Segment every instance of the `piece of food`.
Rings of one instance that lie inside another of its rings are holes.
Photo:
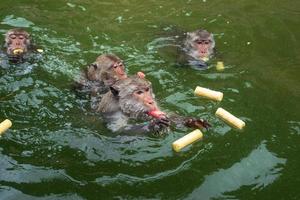
[[[216,91],[205,88],[198,86],[197,86],[194,92],[195,95],[203,97],[214,100],[219,101],[221,101],[223,97],[223,93],[221,92]]]
[[[24,52],[23,49],[17,48],[18,49],[14,49],[13,52],[14,55],[22,54]]]
[[[216,116],[220,118],[228,124],[236,128],[241,130],[242,129],[245,127],[245,122],[236,117],[227,111],[222,108],[218,108],[215,114],[216,114]]]
[[[179,139],[172,143],[172,146],[174,151],[178,152],[183,148],[200,139],[203,137],[203,133],[198,129],[195,130]]]
[[[148,111],[148,115],[149,115],[155,118],[159,118],[166,117],[166,114],[163,112],[159,110],[153,110],[149,112]]]
[[[209,61],[209,58],[207,57],[201,57],[200,59],[204,61],[205,62]]]
[[[0,135],[6,131],[6,130],[12,126],[12,122],[8,119],[4,120],[4,121],[0,123]]]
[[[224,68],[224,63],[222,61],[218,61],[216,67],[217,71],[222,71],[226,68]]]
[[[36,48],[37,52],[42,53],[45,51],[42,49],[37,49]]]

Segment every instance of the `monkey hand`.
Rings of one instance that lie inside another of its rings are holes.
[[[136,73],[138,74],[137,75],[138,77],[143,79],[143,77],[144,79],[146,75],[142,72],[140,71]]]
[[[188,126],[186,127],[197,128],[203,128],[208,129],[212,126],[205,120],[201,119],[190,118],[188,118],[184,120],[184,125]]]
[[[168,129],[170,125],[170,123],[169,119],[165,118],[159,118],[152,120],[149,125],[150,126],[148,126],[151,132],[156,136],[161,136],[165,134],[167,131],[168,133]]]

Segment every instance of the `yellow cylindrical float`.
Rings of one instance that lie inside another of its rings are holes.
[[[195,130],[179,139],[172,143],[172,146],[174,151],[178,152],[183,148],[200,139],[203,137],[203,133],[198,129]]]
[[[198,86],[197,86],[194,92],[195,95],[203,97],[214,100],[219,101],[221,101],[223,97],[223,93],[221,92],[216,91],[205,88]]]
[[[4,133],[6,130],[12,126],[12,122],[8,119],[4,120],[4,121],[0,123],[0,135]]]
[[[215,114],[216,114],[216,116],[220,118],[228,124],[236,128],[241,130],[242,129],[244,128],[245,124],[245,122],[238,118],[233,115],[227,111],[222,108],[218,108]]]
[[[218,61],[216,65],[217,72],[218,71],[223,71],[225,69],[224,64],[222,61]]]

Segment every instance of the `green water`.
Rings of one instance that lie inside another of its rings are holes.
[[[0,121],[10,118],[14,125],[0,139],[0,199],[173,199],[299,199],[300,174],[299,170],[300,118],[299,102],[300,98],[300,2],[295,0],[279,1],[188,0],[148,1],[129,0],[119,1],[106,1],[88,0],[84,1],[0,0],[0,34],[14,27],[25,27],[33,36],[35,43],[45,51],[36,62],[0,68]],[[166,137],[160,138],[137,136],[114,135],[107,130],[100,116],[91,111],[87,100],[76,97],[70,90],[70,86],[81,70],[99,55],[108,52],[115,53],[125,60],[129,75],[143,70],[152,84],[162,110],[207,119],[214,127],[204,134],[204,139],[178,153],[172,152],[171,143],[192,130],[184,128],[172,130]],[[226,68],[224,72],[219,72],[213,67],[202,72],[186,67],[175,66],[174,38],[178,33],[194,30],[202,26],[215,34],[216,44]],[[245,130],[241,132],[232,129],[214,116],[217,107],[222,107],[244,120],[247,124]],[[193,90],[198,85],[224,92],[224,100],[218,103],[193,96]]]

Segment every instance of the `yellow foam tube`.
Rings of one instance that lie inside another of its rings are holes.
[[[216,116],[220,118],[228,124],[236,128],[241,130],[242,129],[245,127],[245,122],[238,118],[233,115],[227,111],[222,108],[218,108],[215,114],[216,114]]]
[[[203,137],[203,133],[198,129],[195,130],[179,139],[172,143],[172,146],[174,151],[178,152],[183,148],[200,139]]]
[[[221,101],[223,98],[223,93],[221,92],[216,91],[205,88],[198,86],[197,86],[194,92],[195,95],[203,97],[214,100],[219,101]]]
[[[0,135],[6,131],[6,130],[12,126],[12,122],[8,119],[4,120],[4,121],[0,123]]]
[[[216,65],[217,72],[218,71],[222,71],[226,68],[224,68],[224,63],[222,61],[218,61]]]

